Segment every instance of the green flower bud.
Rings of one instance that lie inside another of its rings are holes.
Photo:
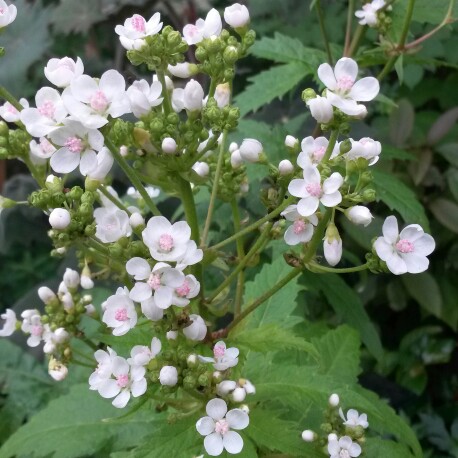
[[[109,250],[110,256],[119,259],[123,254],[123,248],[118,244],[116,243],[109,247]]]
[[[175,31],[169,24],[162,29],[162,36],[167,38],[169,34],[175,32]]]
[[[9,129],[7,123],[3,121],[0,121],[0,136],[8,136],[9,132]]]
[[[233,64],[238,60],[239,56],[238,49],[234,46],[228,46],[224,51],[223,55],[224,61],[228,64],[232,65]]]
[[[95,193],[87,190],[87,191],[84,192],[81,197],[81,202],[87,204],[93,204],[95,200]]]
[[[182,40],[182,37],[180,33],[176,31],[171,31],[167,36],[167,42],[170,46],[175,47],[180,44],[181,44]]]
[[[93,210],[93,208],[92,204],[88,203],[83,203],[79,208],[79,213],[84,216],[88,216],[92,214]]]
[[[194,389],[197,385],[197,381],[195,377],[190,375],[187,375],[183,380],[183,387],[186,389]]]
[[[7,159],[9,155],[9,153],[7,149],[3,147],[0,147],[0,159]]]
[[[80,200],[84,192],[82,188],[78,186],[74,186],[66,195],[70,200],[76,200],[76,201]]]
[[[8,143],[8,138],[4,136],[0,136],[0,148],[4,148],[7,147],[9,142]]]
[[[86,191],[91,191],[95,192],[101,184],[101,183],[99,180],[93,179],[88,176],[87,176],[85,180],[85,187]]]
[[[302,93],[302,99],[305,103],[306,102],[312,99],[316,98],[316,93],[313,89],[309,88],[306,88]]]
[[[179,123],[180,119],[178,114],[174,112],[172,113],[170,113],[167,117],[167,122],[171,124],[176,125]]]
[[[199,386],[209,386],[211,381],[209,376],[206,373],[204,374],[199,375],[197,382]]]
[[[244,35],[243,40],[244,44],[248,47],[252,46],[255,42],[256,38],[256,33],[254,30],[250,30]]]
[[[340,145],[340,154],[344,154],[348,153],[352,148],[351,140],[347,139],[343,141],[342,141]]]
[[[156,118],[151,121],[150,126],[149,126],[152,133],[160,133],[162,132],[164,127],[162,119]],[[136,129],[134,129],[134,137],[137,141],[136,133],[135,135]],[[139,140],[143,140],[144,133],[142,136]],[[149,137],[148,135],[148,139],[149,141]],[[142,131],[145,132],[147,131]]]
[[[365,189],[363,193],[362,194],[363,200],[366,202],[370,202],[375,201],[376,197],[376,192],[374,189],[368,188],[370,189]]]

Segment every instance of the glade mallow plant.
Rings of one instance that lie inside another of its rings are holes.
[[[434,249],[434,239],[415,223],[399,231],[396,218],[389,215],[383,226],[383,235],[375,239],[363,265],[337,269],[344,246],[335,217],[339,211],[352,223],[366,227],[374,219],[367,205],[375,200],[370,167],[375,166],[382,151],[381,143],[371,138],[349,139],[351,124],[367,115],[366,104],[379,95],[379,80],[370,76],[360,77],[357,61],[344,56],[332,66],[325,62],[316,69],[324,88],[320,95],[310,88],[303,91],[302,98],[324,134],[297,139],[289,134],[285,140],[285,158],[277,166],[269,161],[269,147],[252,138],[229,144],[229,133],[237,128],[240,110],[232,104],[232,87],[237,61],[245,56],[255,40],[247,7],[235,3],[224,10],[225,29],[219,12],[212,8],[206,17],[184,27],[182,34],[163,24],[158,12],[148,20],[136,13],[114,29],[132,65],[145,65],[152,74],[151,81],[135,81],[128,87],[120,72],[109,69],[97,79],[85,74],[81,58],[50,59],[43,72],[52,86],[38,89],[34,103],[16,99],[1,86],[0,94],[6,101],[0,109],[0,116],[16,128],[0,123],[0,157],[22,159],[41,188],[30,195],[27,204],[48,214],[54,256],[62,256],[72,247],[76,247],[81,272],[68,268],[56,292],[45,286],[37,290],[45,311],[25,310],[19,319],[10,308],[2,316],[1,337],[20,330],[28,336],[27,344],[33,348],[42,344],[49,361],[49,373],[57,382],[68,377],[70,364],[79,364],[71,339],[79,339],[93,349],[96,367],[89,378],[89,388],[123,409],[136,397],[152,398],[177,411],[178,418],[207,413],[196,422],[196,434],[204,436],[203,447],[210,456],[241,453],[245,441],[239,431],[250,427],[250,412],[256,409],[256,380],[247,380],[237,366],[246,356],[235,346],[226,346],[225,338],[237,345],[237,330],[253,312],[306,269],[316,274],[358,272],[420,273],[428,269],[428,256]],[[322,433],[305,430],[301,438],[329,457],[359,457],[364,449],[367,415],[350,408],[345,415],[338,394],[332,394],[323,416]],[[265,293],[248,304],[243,302],[244,271],[271,240],[283,236],[291,270],[274,285],[265,285]],[[246,164],[268,165],[269,192],[262,197],[266,215],[250,224],[241,224],[239,199],[250,191]],[[140,328],[149,330],[148,342],[141,340],[122,356],[109,346],[85,336],[81,323],[86,315],[99,322],[104,332],[120,338]],[[232,205],[235,234],[210,246],[209,238],[216,200]],[[211,265],[228,257],[223,248],[236,243],[235,262],[222,283],[212,289],[205,286]],[[186,220],[172,222],[162,215],[155,202],[159,192],[180,197]],[[109,278],[120,287],[97,308],[85,290],[92,290],[96,278]],[[116,162],[132,184],[125,196],[120,196],[110,185],[110,171]],[[384,3],[376,0],[355,13],[361,24],[374,26]],[[194,196],[201,187],[208,188],[210,195],[205,221],[198,221]],[[0,27],[15,20],[16,8],[0,0]],[[217,327],[218,303],[230,308],[231,322],[221,330]],[[84,177],[84,186],[66,187],[67,174],[74,172]],[[193,49],[197,64],[185,62],[185,53]],[[2,208],[23,204],[2,197]],[[196,78],[206,75],[211,83],[206,90]],[[255,240],[246,251],[247,236],[255,234]],[[235,295],[229,293],[235,282]]]

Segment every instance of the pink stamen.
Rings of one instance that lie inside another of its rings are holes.
[[[174,245],[174,241],[172,236],[168,234],[162,234],[159,239],[159,246],[162,251],[169,252],[173,249]]]
[[[311,196],[316,197],[320,197],[322,194],[322,189],[320,184],[318,183],[310,183],[306,186],[306,190]]]
[[[301,233],[305,230],[306,226],[306,223],[302,220],[296,220],[293,225],[293,230],[296,235],[300,234]]]
[[[131,23],[133,28],[138,32],[146,33],[146,22],[144,18],[142,16],[138,15],[133,15]]]
[[[117,385],[122,388],[126,387],[128,385],[129,381],[129,377],[127,374],[123,374],[118,376],[117,377]]]
[[[128,316],[127,309],[123,308],[120,308],[115,311],[115,319],[118,321],[126,321],[129,319]]]
[[[152,273],[147,281],[147,283],[151,288],[153,290],[157,290],[161,285],[161,276],[157,274],[153,273]]]
[[[84,150],[84,145],[82,139],[79,138],[75,136],[76,137],[69,137],[66,141],[64,146],[68,148],[72,153],[80,153]]]
[[[320,162],[323,157],[325,153],[326,149],[325,147],[320,147],[312,153],[312,157],[315,163],[316,162]]]
[[[90,106],[96,111],[100,112],[104,112],[108,106],[109,104],[108,100],[103,91],[99,90],[97,90],[91,98],[90,101]]]
[[[229,426],[228,422],[224,419],[220,420],[215,423],[215,432],[219,434],[224,435],[229,431]]]
[[[19,112],[15,107],[7,102],[6,104],[7,108],[7,111],[12,114],[17,115]]]
[[[31,335],[36,336],[40,336],[42,333],[42,326],[40,325],[33,325],[31,329]]]
[[[413,243],[406,239],[402,239],[398,241],[395,246],[398,251],[402,253],[410,253],[414,251],[414,245]]]
[[[347,76],[343,76],[337,79],[337,85],[338,89],[345,92],[350,90],[353,87],[354,81],[351,77]]]
[[[339,457],[342,458],[350,458],[350,455],[348,450],[341,450],[339,453]]]
[[[215,346],[213,349],[214,356],[217,358],[223,357],[225,353],[225,347],[221,346]]]
[[[175,290],[177,295],[181,297],[185,297],[190,293],[191,289],[191,288],[188,281],[185,279],[184,283],[179,287]]]
[[[54,117],[55,109],[54,103],[50,101],[46,101],[39,107],[38,108],[39,113],[44,116],[49,118],[53,118]]]

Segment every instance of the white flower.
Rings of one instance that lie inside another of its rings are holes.
[[[61,124],[68,114],[67,108],[65,106],[60,94],[56,89],[48,87],[42,87],[35,95],[36,108],[24,108],[20,113],[20,119],[25,126],[28,133],[35,137],[42,137],[47,135],[57,129]]]
[[[31,157],[32,161],[37,160],[40,162],[44,162],[54,154],[57,149],[53,144],[48,141],[45,137],[41,137],[38,144],[35,140],[31,140],[29,144]]]
[[[42,300],[44,304],[48,304],[57,298],[56,294],[48,287],[44,286],[39,288],[38,289],[38,295],[41,300]]]
[[[51,377],[55,380],[57,381],[61,381],[65,379],[67,377],[68,373],[68,368],[61,362],[52,357],[49,362],[48,368],[48,372]]]
[[[97,80],[87,75],[82,75],[73,79],[69,87],[65,89],[62,95],[65,105],[71,115],[88,129],[96,129],[101,127],[108,123],[108,116],[116,118],[131,112],[130,103],[125,90],[125,81],[123,76],[116,70],[108,70]]]
[[[108,148],[102,147],[100,151],[97,154],[92,168],[87,172],[87,176],[91,179],[100,181],[104,179],[110,171],[114,163],[114,159],[111,153]]]
[[[226,344],[222,341],[218,341],[215,345],[213,349],[214,358],[198,356],[202,362],[209,362],[213,363],[215,370],[222,371],[237,365],[238,361],[239,350],[236,347],[226,348]]]
[[[216,398],[209,401],[206,406],[206,412],[208,416],[203,417],[198,420],[196,424],[196,429],[202,436],[206,436],[204,440],[204,446],[207,453],[211,456],[217,456],[221,454],[225,448],[228,453],[235,454],[240,453],[243,447],[243,439],[239,434],[231,429],[241,430],[247,427],[249,423],[249,418],[247,413],[240,409],[233,409],[228,412],[226,401]]]
[[[78,287],[80,282],[80,277],[78,272],[72,269],[68,268],[66,268],[66,270],[63,276],[63,281],[65,285],[68,289],[74,289]]]
[[[177,369],[173,366],[165,366],[160,370],[159,379],[161,385],[166,386],[173,386],[177,384],[178,378],[178,374]]]
[[[366,227],[371,223],[373,217],[370,211],[367,207],[356,205],[344,211],[346,216],[352,223]]]
[[[183,329],[183,333],[189,340],[196,341],[202,341],[205,337],[207,333],[207,326],[204,320],[201,316],[194,314],[190,314],[189,318],[192,323]]]
[[[363,25],[367,25],[370,27],[377,26],[377,12],[385,6],[385,0],[373,0],[369,3],[365,3],[362,7],[362,10],[355,11],[355,16],[360,19],[359,24]]]
[[[71,81],[76,77],[82,75],[84,72],[84,66],[82,61],[78,56],[76,61],[68,57],[65,57],[60,59],[56,58],[50,59],[44,69],[45,76],[51,83],[60,88],[64,88],[70,85]]]
[[[338,440],[333,438],[328,443],[328,451],[330,455],[330,458],[342,458],[359,457],[362,451],[360,445],[352,442],[351,437],[345,436]]]
[[[0,318],[5,321],[4,322],[2,327],[0,330],[0,337],[7,337],[13,334],[16,328],[17,318],[16,320],[16,315],[14,311],[10,309],[6,309],[4,313],[0,315]]]
[[[100,395],[105,398],[115,398],[112,402],[113,406],[120,408],[124,408],[127,404],[131,396],[136,397],[140,396],[146,392],[147,384],[145,377],[144,377],[146,369],[142,366],[130,366],[126,359],[115,355],[112,361],[112,374],[114,378],[109,378],[100,382],[97,389]]]
[[[18,122],[20,119],[20,112],[18,109],[8,102],[4,102],[6,103],[0,107],[0,118],[3,118],[7,122]],[[23,108],[29,108],[29,104],[27,100],[22,97],[19,101]]]
[[[129,292],[126,287],[122,288],[121,287],[117,289],[116,294],[109,297],[105,302],[105,308],[102,320],[109,327],[113,328],[112,335],[120,336],[125,334],[137,324],[137,315],[134,304],[129,297]]]
[[[388,216],[385,221],[382,228],[383,236],[376,239],[374,246],[378,256],[386,263],[389,270],[396,275],[407,273],[420,273],[426,271],[429,265],[429,261],[426,256],[432,253],[435,248],[435,242],[432,236],[424,233],[423,229],[417,224],[408,225],[399,233],[397,220],[395,216]]]
[[[316,97],[309,100],[306,103],[310,110],[312,117],[319,123],[328,124],[333,118],[333,107],[331,103],[328,98],[317,95]]]
[[[359,158],[363,158],[367,160],[369,167],[373,165],[379,160],[379,156],[381,152],[381,143],[370,138],[366,137],[357,141],[350,139],[352,146],[349,152],[344,155],[347,160],[355,160]]]
[[[366,429],[369,425],[367,419],[367,415],[363,413],[363,414],[359,415],[358,411],[354,409],[349,409],[347,413],[347,418],[345,418],[342,408],[339,409],[339,414],[344,422],[343,424],[347,426],[354,427],[360,426]]]
[[[197,280],[194,275],[186,275],[181,285],[174,289],[173,298],[173,304],[180,307],[186,307],[190,302],[190,300],[198,295],[200,291],[200,284]]]
[[[130,103],[133,114],[138,118],[147,114],[150,113],[152,107],[155,107],[161,104],[163,100],[162,93],[162,86],[160,82],[155,80],[150,86],[146,80],[142,80],[138,81],[134,81],[132,85],[127,89],[126,93]]]
[[[320,163],[324,156],[329,143],[328,139],[324,137],[320,137],[314,138],[310,136],[303,139],[301,143],[301,151],[298,156],[297,160],[297,164],[303,169]],[[330,157],[333,158],[339,154],[339,146],[340,145],[336,144]]]
[[[209,175],[210,170],[209,165],[205,162],[201,162],[197,161],[192,167],[192,168],[200,177],[204,178]]]
[[[255,386],[248,380],[241,378],[237,382],[228,380],[225,380],[220,383],[216,385],[216,390],[217,394],[221,396],[225,396],[230,395],[232,400],[235,402],[243,402],[248,394],[255,394],[256,392]]]
[[[236,3],[228,7],[226,7],[224,11],[224,19],[228,25],[234,28],[244,27],[249,23],[250,19],[249,12],[246,6]]]
[[[47,326],[48,325],[44,326],[41,321],[41,317],[37,310],[26,310],[21,313],[23,320],[21,327],[23,332],[30,335],[27,341],[27,345],[31,347],[35,347],[39,345],[42,341],[43,335],[47,330]]]
[[[144,38],[157,34],[161,29],[163,24],[160,21],[160,13],[155,13],[147,22],[142,16],[135,14],[131,17],[126,19],[123,26],[119,25],[115,26],[115,31],[120,37],[120,41],[123,47],[128,50],[139,50],[145,43]]]
[[[67,228],[71,221],[71,216],[68,210],[61,208],[56,208],[50,213],[49,218],[49,223],[53,229],[61,230]]]
[[[378,80],[373,77],[365,77],[356,82],[358,71],[358,65],[353,59],[344,57],[338,60],[333,71],[329,64],[325,63],[320,65],[318,69],[318,76],[328,89],[326,96],[332,105],[338,108],[344,113],[351,116],[361,115],[365,108],[357,103],[361,101],[369,101],[374,99],[379,92],[380,88]]]
[[[68,340],[70,336],[67,331],[63,328],[57,328],[54,332],[48,329],[43,333],[43,339],[45,343],[43,348],[43,352],[47,354],[53,353],[56,349],[58,345]]]
[[[196,264],[201,261],[202,261],[203,257],[203,250],[198,248],[194,240],[190,240],[187,244],[185,253],[177,260],[176,268],[182,271],[188,266]]]
[[[148,195],[152,198],[158,197],[160,194],[160,189],[152,186],[146,186],[145,188],[147,192]],[[127,195],[135,199],[141,199],[142,197],[138,191],[133,187],[129,187],[127,190]]]
[[[136,282],[129,294],[129,297],[136,302],[142,302],[147,300],[153,296],[155,305],[160,308],[165,309],[171,306],[177,298],[175,292],[175,288],[181,287],[186,278],[182,272],[166,263],[160,262],[155,265],[152,270],[145,258],[135,257],[126,262],[126,271],[135,278]]]
[[[171,137],[167,137],[163,139],[161,146],[162,151],[166,154],[173,154],[175,153],[177,149],[177,145],[176,141],[172,138]]]
[[[117,353],[109,347],[107,347],[107,351],[101,350],[97,350],[94,354],[94,356],[98,364],[98,365],[94,372],[90,375],[89,379],[90,389],[93,390],[97,390],[101,383],[109,379],[112,373],[113,362],[115,357],[117,356]]]
[[[191,234],[191,230],[187,222],[183,221],[176,222],[172,225],[164,216],[156,216],[149,219],[147,226],[142,232],[143,241],[149,249],[152,257],[158,261],[177,261],[184,256],[187,250]]]
[[[281,160],[279,164],[278,169],[281,176],[284,176],[292,174],[294,170],[294,167],[290,160]]]
[[[289,226],[285,232],[284,237],[286,243],[291,246],[310,241],[313,234],[313,226],[318,225],[318,219],[316,215],[311,215],[308,217],[304,217],[299,214],[297,210],[297,205],[289,205],[281,214],[286,220],[295,222],[290,226]]]
[[[189,111],[197,111],[202,109],[204,97],[205,97],[204,91],[200,83],[192,79],[186,84],[185,89],[181,88],[174,89],[172,95],[172,104],[175,111],[179,112],[185,109]]]
[[[304,179],[295,179],[290,182],[288,189],[290,194],[300,199],[297,205],[297,210],[301,216],[309,216],[315,213],[318,208],[320,202],[326,207],[334,207],[340,203],[342,199],[339,189],[343,182],[343,177],[337,172],[335,172],[321,184],[321,178],[320,173],[316,167],[313,166],[304,168],[303,175]]]
[[[197,65],[189,63],[190,62],[181,62],[183,63],[178,63],[175,65],[168,65],[168,70],[173,76],[181,78],[188,78],[194,75],[198,72],[198,68]]]
[[[244,161],[252,163],[258,162],[261,154],[263,152],[263,148],[262,144],[258,140],[250,138],[246,138],[248,139],[244,139],[239,149],[240,155]]]
[[[94,210],[94,216],[96,223],[96,232],[95,236],[101,241],[105,243],[111,243],[116,241],[125,236],[130,236],[132,231],[129,222],[129,216],[125,211],[115,208],[107,208],[101,207]]]
[[[334,223],[330,222],[327,228],[324,239],[323,248],[325,258],[329,265],[334,266],[339,263],[342,256],[342,241],[339,234],[338,230]]]
[[[159,339],[153,336],[150,347],[142,345],[137,345],[132,348],[131,353],[131,357],[127,360],[130,365],[142,366],[146,365],[153,359],[157,356],[161,350],[161,343]]]
[[[12,5],[8,5],[4,0],[0,0],[0,29],[12,23],[15,19],[17,15],[17,10],[16,6]]]
[[[50,164],[54,171],[60,173],[68,173],[74,170],[79,166],[81,174],[85,176],[97,166],[97,156],[95,151],[101,151],[104,141],[103,135],[97,129],[89,129],[77,121],[70,120],[66,120],[63,126],[52,132],[49,136],[54,144],[61,146],[51,157]]]
[[[205,20],[200,18],[197,20],[195,25],[191,24],[186,25],[183,30],[183,37],[186,42],[190,45],[196,44],[200,42],[205,38],[209,38],[212,36],[219,36],[221,32],[222,28],[222,24],[221,17],[219,13],[216,9],[212,8],[208,13]]]
[[[229,83],[222,83],[224,84],[219,84],[217,85],[215,90],[214,97],[216,101],[219,108],[223,108],[229,104],[231,95]]]

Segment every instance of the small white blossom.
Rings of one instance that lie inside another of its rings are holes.
[[[286,220],[294,222],[288,227],[284,235],[285,242],[289,245],[293,246],[302,243],[306,243],[311,240],[313,233],[313,227],[318,224],[318,219],[316,215],[311,215],[308,217],[304,217],[299,214],[297,210],[297,205],[289,205],[281,214]]]
[[[189,340],[194,341],[203,341],[207,333],[207,326],[204,320],[201,316],[194,314],[190,314],[189,318],[192,323],[183,329],[183,333]]]
[[[23,319],[21,326],[21,330],[25,333],[30,335],[27,340],[27,345],[31,347],[35,347],[39,345],[43,339],[43,334],[49,330],[48,325],[43,325],[41,321],[41,316],[37,310],[26,310],[21,313],[21,316]]]
[[[346,216],[352,223],[366,227],[371,223],[373,217],[370,211],[367,207],[356,205],[344,211]]]
[[[238,358],[239,352],[238,348],[233,347],[229,348],[226,348],[226,344],[222,341],[218,341],[214,346],[213,350],[214,358],[208,357],[198,356],[202,362],[206,362],[213,363],[215,370],[222,371],[235,366],[238,364]]]
[[[250,21],[250,17],[249,12],[246,6],[236,3],[228,7],[226,7],[224,11],[224,19],[228,25],[234,28],[238,28],[246,26]]]
[[[349,152],[344,155],[347,160],[355,160],[359,158],[363,158],[367,160],[369,167],[373,165],[379,160],[379,156],[381,152],[381,143],[370,138],[366,137],[357,141],[350,139],[352,146]]]
[[[7,337],[13,334],[16,328],[17,319],[14,311],[10,309],[6,309],[4,313],[0,315],[0,319],[4,320],[2,328],[0,328],[0,337]]]
[[[132,232],[129,222],[129,217],[126,212],[117,208],[109,208],[101,207],[94,210],[94,216],[96,223],[96,232],[95,236],[104,243],[111,243],[116,241],[125,236],[129,236]]]
[[[18,122],[20,119],[20,112],[18,109],[8,102],[5,102],[4,105],[0,106],[0,118],[3,118],[7,122]],[[29,104],[27,100],[22,97],[19,101],[23,108],[29,108]]]
[[[192,79],[186,84],[185,89],[181,88],[174,89],[172,95],[172,104],[175,111],[179,112],[185,109],[191,112],[201,110],[203,106],[203,101],[205,96],[204,91],[200,83]]]
[[[55,146],[44,137],[40,137],[38,144],[36,140],[31,140],[29,144],[30,150],[30,155],[33,162],[45,163],[47,159],[51,157],[57,150]]]
[[[123,25],[118,25],[115,27],[115,31],[119,36],[120,41],[123,47],[128,50],[138,50],[144,46],[146,37],[157,34],[162,28],[162,22],[160,22],[160,13],[155,13],[147,22],[141,15],[135,14],[131,17],[126,19]]]
[[[117,356],[117,353],[109,347],[107,347],[107,351],[102,350],[98,350],[93,354],[98,364],[97,368],[94,371],[89,378],[89,385],[91,390],[97,390],[101,383],[109,379],[112,373],[113,362],[115,357]]]
[[[360,10],[355,11],[355,16],[360,19],[359,22],[360,25],[368,25],[369,27],[373,27],[377,25],[378,18],[377,17],[377,12],[385,6],[385,0],[373,0],[369,3],[365,3]]]
[[[244,139],[239,149],[240,155],[244,161],[252,163],[258,162],[263,151],[263,146],[258,140],[250,138],[246,138],[248,139]]]
[[[67,331],[63,328],[59,328],[52,332],[50,329],[43,333],[43,339],[45,343],[43,349],[43,353],[50,354],[54,352],[59,344],[66,342],[70,336]]]
[[[126,93],[130,103],[133,114],[138,118],[147,114],[150,113],[152,107],[155,107],[161,104],[163,100],[162,93],[162,84],[158,81],[154,81],[151,85],[145,80],[138,81],[134,81],[132,85],[127,89]]]
[[[63,208],[56,208],[50,213],[49,218],[49,223],[53,229],[62,230],[68,227],[71,221],[71,216],[68,210]]]
[[[396,275],[407,273],[421,273],[428,269],[429,263],[427,256],[433,252],[435,248],[435,242],[432,236],[424,233],[423,229],[417,224],[408,225],[399,233],[398,224],[395,216],[388,216],[385,221],[382,228],[383,236],[377,238],[373,245],[380,259],[386,262],[388,269]]]
[[[164,386],[174,386],[177,384],[178,380],[178,374],[177,369],[173,366],[164,366],[160,371],[159,378],[159,382]]]
[[[353,443],[352,439],[348,436],[344,436],[338,440],[337,439],[329,440],[328,445],[328,451],[330,455],[330,458],[354,458],[359,457],[362,451],[360,445],[356,443]]]
[[[221,17],[219,13],[216,9],[212,8],[208,13],[205,20],[200,18],[197,20],[195,25],[191,24],[186,25],[183,30],[183,37],[186,42],[190,45],[196,44],[200,42],[205,38],[209,38],[213,36],[219,36],[221,32],[222,28],[222,24]]]
[[[329,143],[328,139],[324,137],[320,137],[314,138],[310,136],[303,139],[301,143],[301,151],[298,156],[297,160],[297,164],[303,169],[320,163],[324,156]],[[332,158],[339,154],[338,148],[334,147],[331,157]]]
[[[243,439],[239,434],[231,429],[240,430],[246,428],[249,423],[249,418],[247,413],[240,409],[233,409],[228,412],[226,403],[223,399],[211,399],[207,404],[206,409],[207,416],[200,418],[196,424],[196,429],[202,436],[206,436],[204,440],[204,446],[207,453],[211,456],[217,456],[221,454],[225,448],[229,454],[236,454],[241,452],[243,448]]]
[[[0,0],[0,29],[7,26],[13,22],[16,18],[17,14],[17,10],[16,6],[12,5],[8,5],[4,0]]]
[[[148,363],[158,355],[161,350],[161,343],[159,339],[153,336],[150,347],[143,345],[137,345],[132,348],[131,353],[131,358],[127,359],[128,363],[132,365],[143,366],[147,365]]]
[[[120,288],[117,289],[116,294],[109,297],[105,302],[105,308],[102,320],[109,327],[113,328],[112,335],[120,336],[125,334],[137,324],[137,315],[133,301],[129,297],[129,292],[127,288]]]
[[[317,95],[316,97],[309,100],[306,103],[310,110],[312,116],[318,123],[327,124],[332,120],[334,115],[333,111],[333,107],[331,103],[328,98]]]
[[[188,274],[190,275],[186,275],[182,283],[179,287],[175,288],[173,294],[173,304],[180,307],[185,307],[190,303],[190,299],[194,298],[199,294],[200,290],[200,284],[197,280],[194,275]]]
[[[339,410],[339,414],[342,419],[344,423],[343,424],[350,427],[355,427],[360,426],[365,429],[369,426],[367,419],[367,415],[363,413],[363,414],[359,415],[358,411],[354,409],[349,409],[347,413],[347,417],[346,419],[341,407]]]
[[[87,176],[91,179],[101,181],[107,176],[111,169],[114,163],[114,159],[111,153],[107,147],[103,147],[97,154],[93,163],[93,167],[87,172]]]
[[[71,81],[84,73],[84,66],[82,61],[78,56],[76,61],[68,57],[62,58],[51,58],[44,69],[45,77],[54,85],[60,88],[64,88],[70,85]]]

